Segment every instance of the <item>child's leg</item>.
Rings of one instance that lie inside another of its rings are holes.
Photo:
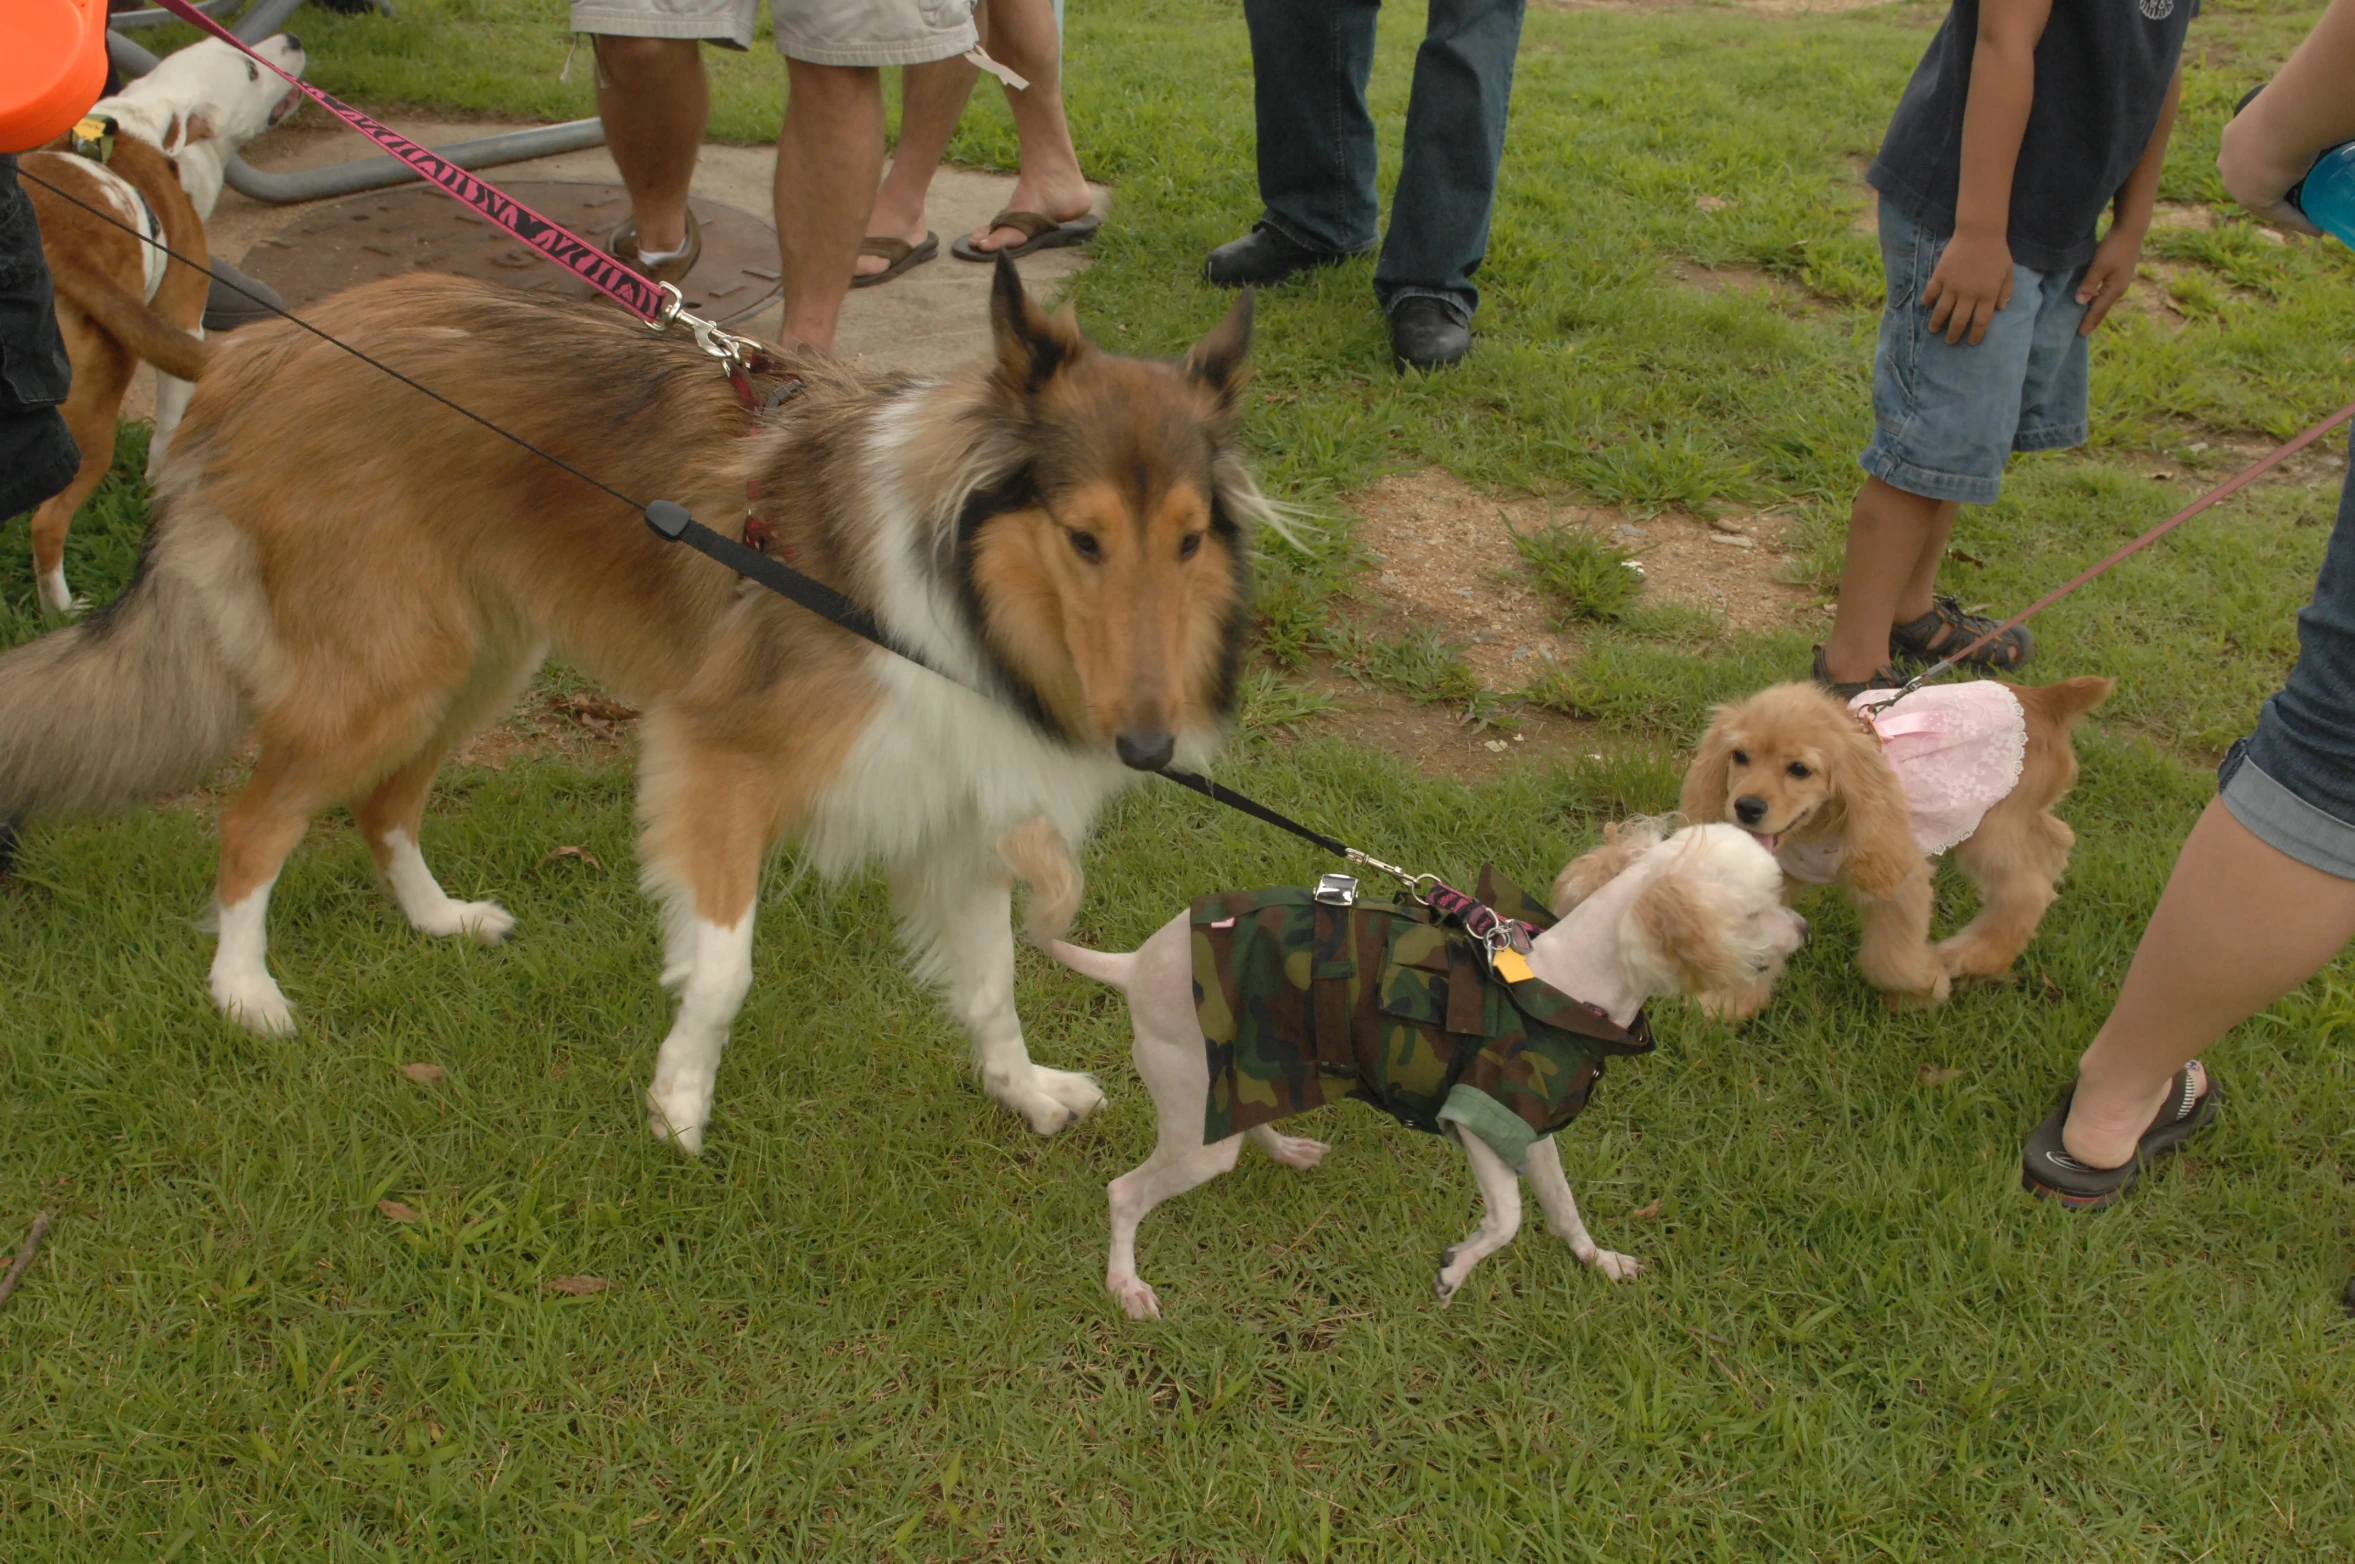
[[[1876,477],[1869,477],[1856,498],[1850,523],[1834,628],[1824,650],[1829,677],[1840,682],[1866,681],[1891,661],[1889,634],[1892,624],[1929,612],[1937,568],[1959,511],[1959,504],[1907,492]]]

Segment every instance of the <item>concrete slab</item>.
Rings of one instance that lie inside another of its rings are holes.
[[[958,260],[948,253],[949,244],[1008,204],[1014,177],[944,166],[931,185],[929,220],[943,241],[940,258],[879,287],[852,291],[845,306],[837,345],[844,354],[884,368],[939,370],[975,362],[988,354],[987,303],[991,267]],[[367,141],[312,107],[248,146],[245,156],[256,166],[273,172],[315,167],[375,154]],[[696,196],[728,203],[773,224],[774,148],[706,145],[693,183]],[[207,229],[211,252],[233,260],[317,206],[274,206],[225,190]],[[619,180],[609,152],[602,147],[483,170],[488,179]],[[514,130],[514,123],[402,116],[388,123],[429,147]],[[1026,282],[1046,299],[1059,296],[1065,281],[1089,263],[1084,248],[1038,251],[1020,263]],[[143,373],[135,383],[124,416],[152,417],[152,376]],[[734,328],[749,335],[773,338],[782,314],[774,304]],[[1096,210],[1108,212],[1112,193],[1099,187]]]

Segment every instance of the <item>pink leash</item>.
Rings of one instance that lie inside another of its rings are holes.
[[[1887,705],[1949,671],[1975,651],[2096,578],[2218,502],[2225,499],[2355,415],[2355,403],[2348,404],[2059,587],[2040,598],[2011,619],[1978,637],[1962,650],[1944,658],[1907,683]]]
[[[663,329],[679,316],[683,301],[676,288],[656,284],[605,251],[377,121],[283,70],[185,0],[156,0],[170,14],[231,45],[276,74],[431,183],[535,251],[623,305],[651,327]]]

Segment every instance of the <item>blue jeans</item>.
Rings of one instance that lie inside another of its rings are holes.
[[[2300,653],[2283,688],[2262,706],[2254,733],[2231,749],[2219,770],[2220,796],[2227,807],[2252,833],[2292,858],[2340,878],[2355,879],[2355,468],[2351,468],[2311,603],[2298,616]]]
[[[1858,460],[1863,469],[1901,491],[1934,499],[1984,505],[1994,503],[2011,453],[2073,448],[2086,440],[2089,379],[2087,339],[2077,333],[2087,309],[2074,298],[2086,268],[2044,272],[2014,263],[2011,300],[1991,317],[1980,343],[1950,343],[1929,328],[1930,308],[1921,297],[1951,239],[1928,231],[1884,197],[1878,220],[1888,295],[1879,329],[1873,380],[1874,436]]]
[[[1471,279],[1485,256],[1525,0],[1430,0],[1426,33],[1416,57],[1404,137],[1402,169],[1374,278],[1377,301],[1386,313],[1410,296],[1438,298],[1467,320],[1479,301]],[[1297,244],[1331,254],[1356,254],[1374,247],[1379,232],[1374,127],[1365,103],[1380,0],[1243,0],[1253,50],[1259,181],[1264,223]]]

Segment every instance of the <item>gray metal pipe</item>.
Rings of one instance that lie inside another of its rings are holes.
[[[257,0],[252,9],[245,13],[230,29],[235,36],[246,43],[256,43],[282,30],[282,26],[305,0]]]
[[[111,13],[106,20],[110,30],[153,28],[178,19],[170,12],[160,9],[147,9],[136,11]],[[225,13],[235,9],[243,0],[195,0],[196,9],[209,17],[217,19]]]
[[[106,40],[109,59],[126,79],[143,76],[153,70],[160,62],[158,57],[141,46],[110,28]]]
[[[312,169],[278,173],[260,171],[240,158],[230,159],[225,172],[228,184],[251,198],[279,205],[314,200],[417,181],[417,173],[389,156],[375,156]],[[436,154],[461,168],[472,169],[575,151],[604,144],[605,136],[601,120],[591,118],[472,140],[432,149]]]

